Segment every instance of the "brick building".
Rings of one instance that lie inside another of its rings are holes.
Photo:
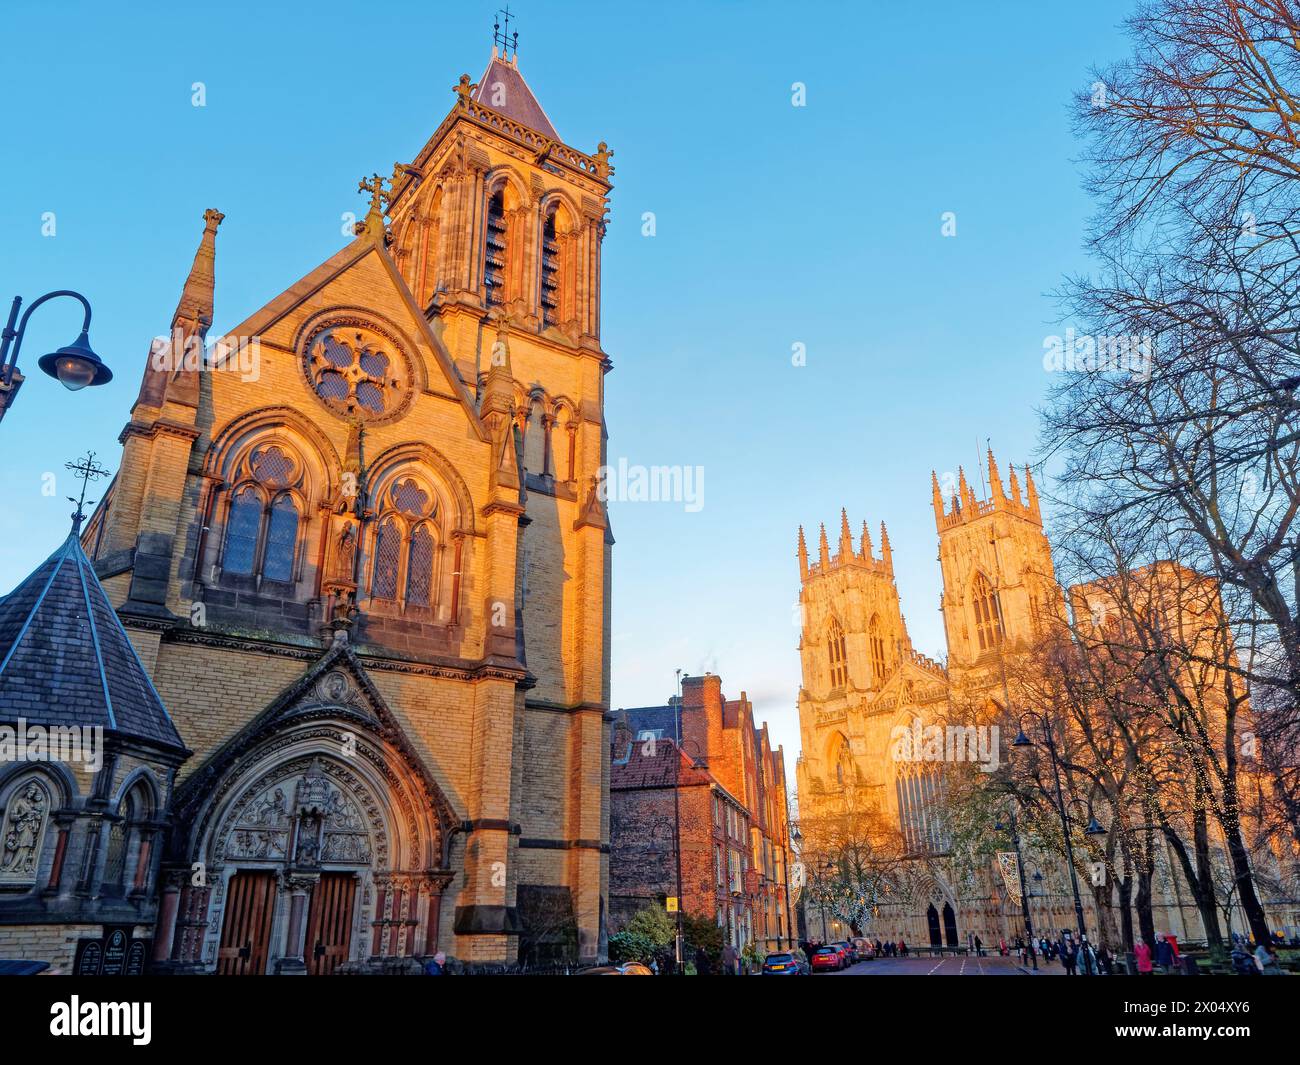
[[[790,842],[783,749],[771,747],[767,726],[755,728],[752,706],[743,692],[737,701],[724,698],[720,676],[683,677],[681,696],[664,705],[617,711],[610,778],[610,889],[611,927],[617,930],[638,910],[676,895],[675,823],[680,818],[682,896],[684,913],[713,917],[737,951],[752,943],[761,950],[776,950],[791,940]]]
[[[155,960],[176,971],[258,973],[390,968],[440,949],[469,963],[601,958],[605,951],[611,537],[595,479],[605,461],[604,376],[612,366],[600,342],[601,252],[612,170],[604,144],[590,155],[565,144],[523,78],[516,56],[496,49],[477,83],[462,75],[443,119],[389,179],[366,180],[370,211],[340,251],[211,341],[220,211],[210,210],[168,334],[141,355],[142,383],[123,433],[119,471],[80,541],[155,693],[191,757],[154,774],[171,810],[170,830],[158,833],[148,875],[159,875]],[[41,793],[55,824],[77,825],[83,791],[50,782]],[[47,869],[59,832],[45,829],[39,861]],[[151,900],[130,913],[141,924],[154,914]],[[256,240],[255,223],[235,239]]]

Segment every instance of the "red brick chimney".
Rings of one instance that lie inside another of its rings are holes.
[[[703,676],[683,677],[681,717],[682,725],[682,751],[691,758],[708,762],[721,751],[722,735],[723,700],[720,677],[712,673]]]

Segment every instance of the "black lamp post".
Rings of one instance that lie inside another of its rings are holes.
[[[1027,947],[1031,959],[1033,970],[1037,972],[1037,951],[1035,945],[1028,899],[1020,841],[1014,806],[1014,801],[1009,808],[1010,832],[1016,856],[1021,898],[1022,912],[1027,941]],[[999,831],[1003,827],[999,821],[995,826]]]
[[[70,391],[104,384],[112,380],[112,373],[90,347],[88,337],[92,309],[85,297],[73,290],[55,290],[34,300],[19,319],[22,297],[14,297],[8,320],[0,336],[0,420],[11,405],[24,378],[17,366],[17,360],[30,316],[37,307],[49,300],[62,296],[74,298],[83,305],[84,314],[81,332],[71,343],[41,357],[37,363],[44,373],[59,380]]]
[[[1035,745],[1024,732],[1023,721],[1026,716],[1037,722],[1043,730],[1044,740],[1053,769],[1057,810],[1061,820],[1078,927],[1081,944],[1086,934],[1086,930],[1070,832],[1070,821],[1061,785],[1059,760],[1048,714],[1031,712],[1021,715],[1017,736],[1012,744],[1013,751],[1022,750]],[[1091,813],[1084,834],[1091,835],[1104,834],[1104,830]]]

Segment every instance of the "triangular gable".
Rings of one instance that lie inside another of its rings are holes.
[[[377,307],[372,300],[364,308],[382,314],[400,309],[403,314],[400,323],[431,356],[430,372],[441,377],[428,383],[437,391],[438,386],[456,398],[479,438],[486,443],[490,438],[477,413],[472,395],[460,377],[445,345],[432,329],[391,258],[383,248],[367,235],[362,235],[225,334],[231,337],[265,337],[290,350],[296,327],[287,322],[293,312],[351,272],[366,269],[369,256],[375,256],[373,272],[386,278],[392,287],[393,305]],[[274,336],[280,326],[285,336]],[[356,304],[354,299],[342,302]]]
[[[208,756],[184,784],[177,800],[177,810],[184,810],[205,800],[216,784],[235,762],[281,728],[301,716],[327,707],[332,715],[352,719],[398,750],[406,761],[421,776],[426,790],[439,807],[439,815],[445,826],[453,826],[457,820],[439,785],[407,739],[403,729],[349,643],[342,641],[334,643],[317,662],[286,688],[262,711]],[[330,674],[343,673],[357,686],[355,692],[340,690],[337,698],[330,690]]]

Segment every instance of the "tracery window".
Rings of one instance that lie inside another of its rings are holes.
[[[877,684],[883,683],[885,677],[886,665],[884,640],[879,617],[873,615],[869,628],[869,645],[873,675]]]
[[[979,648],[981,651],[990,650],[1000,646],[1003,638],[1000,604],[997,594],[987,580],[982,574],[976,574],[973,584],[972,592]]]
[[[832,620],[828,635],[828,652],[830,668],[831,687],[835,689],[844,687],[847,683],[847,671],[845,638],[842,629],[837,620]]]
[[[247,467],[253,478],[236,488],[232,494],[227,517],[222,567],[224,573],[287,583],[293,582],[299,525],[299,506],[286,486],[295,480],[297,464],[281,447],[272,445],[254,450]]]
[[[374,545],[370,595],[375,599],[388,601],[405,607],[428,608],[435,605],[436,562],[439,539],[436,517],[436,502],[430,492],[411,476],[400,477],[380,495],[385,510],[379,521]]]

